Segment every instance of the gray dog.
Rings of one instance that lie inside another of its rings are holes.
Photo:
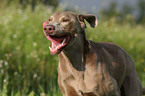
[[[48,23],[47,25],[47,22],[43,22],[43,29],[44,33],[47,38],[47,39],[51,41],[50,47],[50,52],[52,55],[59,54],[58,78],[58,83],[61,90],[63,94],[63,96],[140,96],[145,93],[145,88],[142,88],[142,86],[137,74],[134,63],[130,56],[121,48],[119,46],[112,43],[106,43],[108,42],[100,43],[94,43],[94,42],[87,39],[86,36],[85,31],[86,25],[84,21],[85,19],[91,26],[92,27],[96,27],[97,25],[97,21],[96,17],[92,15],[88,15],[78,14],[70,12],[57,12],[49,18]]]

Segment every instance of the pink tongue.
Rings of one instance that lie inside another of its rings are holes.
[[[63,39],[54,39],[50,40],[52,43],[52,48],[54,48],[60,45],[61,44]]]

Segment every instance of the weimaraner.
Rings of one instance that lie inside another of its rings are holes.
[[[93,28],[97,26],[97,20],[95,16],[93,15],[88,15],[78,14],[70,12],[57,12],[49,18],[48,23],[47,22],[43,22],[43,29],[44,33],[47,38],[47,39],[51,41],[50,46],[49,48],[52,55],[59,54],[58,79],[58,83],[61,90],[63,94],[63,96],[140,96],[144,94],[145,94],[145,88],[142,88],[142,86],[137,74],[136,70],[135,65],[131,57],[122,48],[115,44],[111,43],[104,42],[100,43],[94,43],[94,42],[87,39],[85,32],[86,25],[84,21],[85,20],[89,23],[92,28],[93,26]]]

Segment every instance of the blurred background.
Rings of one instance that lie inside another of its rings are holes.
[[[49,41],[45,37],[43,33],[42,25],[43,21],[47,21],[50,16],[54,13],[58,11],[72,11],[77,13],[88,14],[93,14],[97,16],[99,24],[97,28],[92,28],[87,24],[88,28],[86,30],[87,37],[91,40],[97,42],[101,42],[103,41],[116,43],[126,50],[131,56],[135,63],[138,74],[143,86],[145,86],[145,0],[0,0],[0,96],[62,96],[57,81],[57,76],[58,56],[51,56],[49,52]]]

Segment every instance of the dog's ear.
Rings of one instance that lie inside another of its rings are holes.
[[[87,15],[79,14],[78,17],[80,21],[84,23],[84,19],[85,20],[90,24],[90,26],[94,28],[97,27],[97,22],[98,24],[97,19],[94,15],[89,14]],[[86,26],[85,25],[85,27],[86,27]]]

